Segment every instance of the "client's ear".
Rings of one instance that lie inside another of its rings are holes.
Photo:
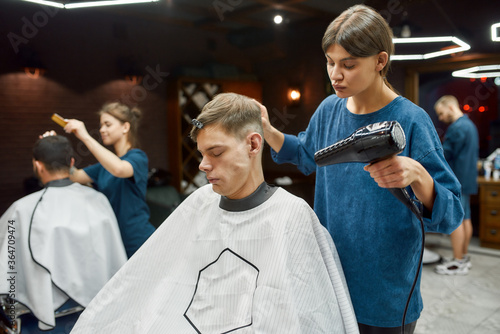
[[[247,139],[250,148],[249,152],[251,155],[255,155],[259,153],[260,152],[262,148],[263,140],[262,136],[258,133],[257,132],[253,132],[248,134]]]
[[[35,167],[39,172],[43,170],[45,170],[45,165],[40,161],[34,160],[33,158],[33,164]]]

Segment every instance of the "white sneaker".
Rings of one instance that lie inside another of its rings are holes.
[[[452,260],[436,266],[434,271],[438,274],[449,275],[467,275],[469,270],[469,268],[465,260],[459,261],[454,259]]]
[[[466,254],[463,258],[465,263],[466,263],[468,269],[471,269],[472,267],[471,259],[470,255]]]
[[[466,254],[465,254],[462,261],[464,261],[467,265],[468,269],[471,269],[472,267],[471,259],[470,255]],[[442,257],[440,261],[440,264],[445,264],[447,263],[456,260],[452,257]]]

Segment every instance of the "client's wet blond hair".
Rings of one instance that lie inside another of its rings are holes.
[[[204,127],[214,124],[221,127],[225,132],[234,136],[241,140],[250,132],[258,132],[263,138],[263,132],[260,108],[254,100],[246,96],[234,93],[222,93],[217,95],[209,102],[205,105],[196,120],[201,127],[193,126],[189,136],[196,142],[200,130]]]

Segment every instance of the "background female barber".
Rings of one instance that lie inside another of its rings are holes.
[[[98,161],[98,163],[83,169],[76,169],[71,172],[71,180],[84,184],[93,182],[98,190],[107,196],[116,215],[127,254],[129,259],[155,230],[154,226],[149,221],[149,209],[145,200],[148,172],[148,159],[145,153],[137,148],[137,136],[138,124],[141,114],[140,110],[116,102],[105,105],[100,111],[100,132],[103,144],[114,148],[114,153],[103,146],[88,133],[83,122],[75,119],[70,119],[64,129],[68,133],[74,133],[76,137],[82,141]]]
[[[336,94],[327,97],[316,110],[306,130],[297,136],[285,135],[270,125],[267,110],[261,106],[266,140],[272,149],[273,158],[277,163],[292,162],[306,175],[316,171],[316,180],[314,208],[321,222],[330,232],[338,249],[361,333],[401,333],[402,316],[411,286],[417,270],[422,237],[418,218],[385,188],[402,188],[410,186],[409,193],[423,203],[426,230],[450,234],[460,223],[464,214],[460,203],[460,186],[445,160],[441,144],[431,120],[426,112],[394,91],[386,79],[390,56],[393,52],[392,32],[385,20],[373,9],[363,5],[356,5],[346,10],[329,25],[323,37],[322,45],[327,61],[327,71]],[[407,146],[401,154],[373,164],[350,163],[318,167],[314,160],[314,153],[348,136],[359,128],[373,123],[397,120],[406,134]],[[406,333],[412,333],[423,306],[418,283],[406,315]]]

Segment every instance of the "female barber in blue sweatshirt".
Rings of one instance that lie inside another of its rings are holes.
[[[372,8],[362,5],[356,5],[346,10],[330,24],[324,35],[322,45],[326,57],[328,74],[336,94],[327,97],[318,107],[305,131],[296,136],[281,133],[271,125],[265,107],[261,106],[265,138],[272,149],[273,159],[278,163],[293,163],[305,174],[316,172],[314,209],[323,225],[329,230],[335,242],[345,274],[361,333],[400,333],[403,313],[419,262],[422,238],[419,219],[385,188],[408,188],[409,194],[423,203],[425,230],[448,234],[461,224],[463,212],[460,202],[460,185],[444,158],[442,146],[431,120],[426,112],[405,98],[397,94],[385,78],[393,51],[392,32],[385,20]],[[317,167],[313,153],[348,136],[361,127],[374,123],[397,120],[405,131],[407,146],[401,154],[373,164],[351,163]],[[407,310],[405,332],[412,333],[423,307],[419,279]]]

